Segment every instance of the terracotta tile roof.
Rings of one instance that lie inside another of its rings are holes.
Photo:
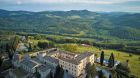
[[[83,59],[92,55],[94,54],[89,52],[85,52],[79,55],[75,58],[78,62],[79,61]]]
[[[66,58],[62,57],[59,57],[59,59],[70,63],[78,65],[81,61],[83,59],[92,55],[94,54],[89,52],[83,52],[85,53],[80,54],[76,57],[73,59]]]

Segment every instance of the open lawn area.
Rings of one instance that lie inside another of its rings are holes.
[[[31,39],[28,41],[34,43],[32,44],[37,44],[39,42],[49,42],[49,41],[45,39],[46,40],[39,40]]]
[[[137,78],[140,78],[140,73],[139,75],[140,71],[140,58],[139,60],[140,56],[140,55],[131,54],[131,56],[129,56],[129,53],[121,52],[122,51],[108,50],[104,50],[105,54],[106,59],[107,58],[111,55],[109,54],[113,52],[115,56],[115,60],[119,60],[121,62],[126,62],[124,61],[129,60],[130,69],[132,73],[133,74],[137,76],[139,77]]]

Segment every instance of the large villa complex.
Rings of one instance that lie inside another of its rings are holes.
[[[15,54],[13,57],[12,63],[14,66],[14,68],[9,70],[9,76],[7,77],[14,78],[28,78],[26,77],[34,78],[34,73],[39,73],[41,76],[41,78],[47,78],[47,77],[51,71],[54,75],[55,71],[55,69],[58,65],[63,68],[66,72],[74,78],[84,78],[82,77],[86,74],[85,69],[86,65],[89,63],[93,64],[94,62],[94,54],[93,54],[89,52],[85,52],[80,54],[68,52],[59,50],[55,48],[50,49],[46,50],[33,53],[31,55],[27,54],[26,54],[21,58],[19,54]],[[33,57],[30,57],[31,56]],[[18,72],[19,71],[21,72]]]

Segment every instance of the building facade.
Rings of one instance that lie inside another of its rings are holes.
[[[26,71],[30,73],[35,73],[36,71],[36,67],[40,66],[39,65],[39,64],[32,60],[22,60],[20,64],[22,68]]]
[[[77,55],[73,55],[75,56],[71,58],[71,59],[67,57],[61,57],[60,55],[59,59],[59,63],[61,67],[62,66],[64,70],[65,70],[69,73],[75,77],[81,77],[79,76],[85,74],[85,68],[88,63],[89,63],[93,64],[94,62],[94,54],[87,52]]]
[[[49,74],[51,70],[51,68],[49,66],[41,65],[37,67],[37,69],[39,73],[41,76],[40,78],[46,78]]]

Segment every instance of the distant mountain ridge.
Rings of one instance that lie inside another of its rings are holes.
[[[80,10],[62,11],[46,11],[38,12],[20,11],[13,11],[1,10],[0,8],[0,30],[7,30],[19,32],[37,33],[50,34],[74,35],[78,36],[77,35],[81,37],[113,37],[122,39],[139,40],[140,40],[140,13],[128,13],[116,12],[105,13],[93,12],[86,10]]]

